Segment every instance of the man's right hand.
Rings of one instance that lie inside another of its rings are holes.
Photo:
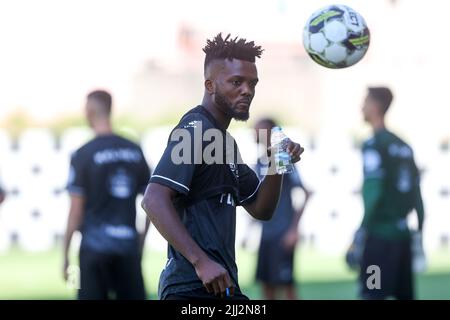
[[[224,297],[228,287],[229,289],[230,296],[233,296],[234,292],[234,288],[231,281],[230,277],[227,271],[223,266],[212,260],[208,258],[205,258],[201,260],[194,266],[197,274],[200,279],[208,292],[209,293],[217,295]]]

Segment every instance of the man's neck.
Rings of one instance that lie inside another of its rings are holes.
[[[98,122],[100,123],[96,123],[93,127],[93,131],[94,131],[96,136],[101,136],[110,135],[113,133],[111,125],[109,122]]]
[[[231,121],[231,117],[230,117],[218,108],[217,104],[215,104],[212,100],[205,96],[202,102],[202,106],[210,113],[220,126],[222,129],[226,130],[229,126]]]
[[[381,130],[385,129],[385,123],[383,118],[379,118],[381,119],[376,119],[371,122],[371,125],[374,133],[375,133]]]

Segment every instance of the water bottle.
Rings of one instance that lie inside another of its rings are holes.
[[[291,161],[291,158],[287,150],[289,139],[284,133],[280,127],[273,127],[271,130],[271,142],[272,152],[274,153],[274,157],[276,169],[277,174],[282,174],[289,173],[293,172],[293,165]]]

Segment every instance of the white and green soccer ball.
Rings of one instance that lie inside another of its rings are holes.
[[[303,39],[303,44],[310,57],[317,63],[325,67],[334,69],[345,68],[354,65],[363,58],[368,49],[370,41],[370,32],[363,17],[359,13],[347,6],[343,5],[331,5],[315,11],[308,20],[304,28]]]

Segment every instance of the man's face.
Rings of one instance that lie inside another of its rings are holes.
[[[367,95],[364,101],[362,109],[363,116],[365,121],[369,122],[373,119],[380,116],[380,110],[378,102],[369,95]]]
[[[249,111],[250,105],[255,94],[255,88],[258,81],[257,69],[254,63],[236,59],[230,60],[226,59],[212,62],[214,64],[210,79],[212,83],[213,100],[216,104],[224,113],[237,120],[246,121],[249,117]]]

